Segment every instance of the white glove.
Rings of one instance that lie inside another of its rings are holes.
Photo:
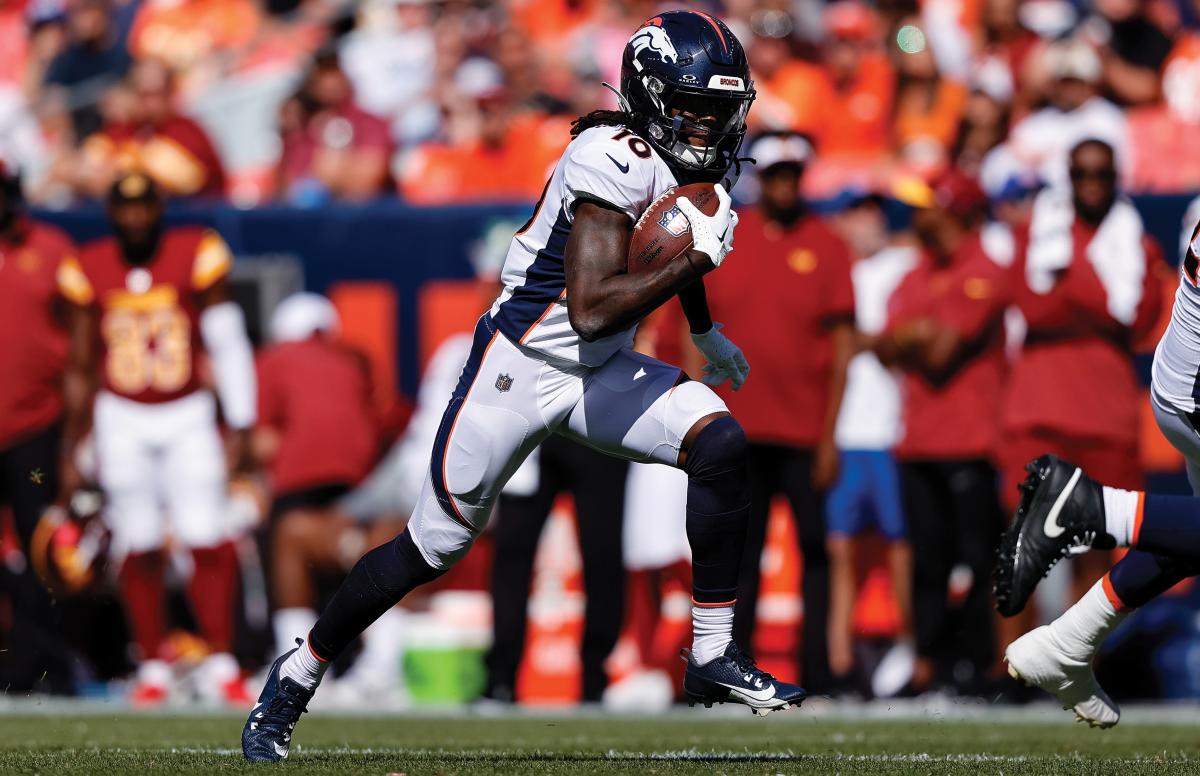
[[[732,250],[734,230],[738,222],[738,215],[730,208],[731,200],[728,194],[719,183],[713,186],[719,202],[718,208],[713,216],[706,216],[685,197],[676,200],[676,205],[688,220],[691,229],[694,249],[709,256],[715,268],[719,267],[728,253]]]
[[[737,392],[748,377],[749,365],[740,348],[719,331],[724,324],[715,323],[707,333],[691,335],[694,344],[708,362],[703,368],[704,376],[700,379],[705,384],[715,386],[724,383],[727,379],[732,381],[732,389]]]

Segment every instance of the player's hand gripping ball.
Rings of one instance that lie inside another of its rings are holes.
[[[628,273],[635,274],[658,268],[677,260],[687,260],[684,254],[694,249],[707,255],[715,267],[719,265],[732,248],[734,229],[737,223],[737,214],[730,209],[730,198],[721,186],[709,183],[696,183],[669,189],[652,202],[634,226],[628,253]]]

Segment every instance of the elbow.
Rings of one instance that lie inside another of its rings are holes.
[[[605,323],[599,315],[591,311],[570,309],[568,315],[569,321],[573,329],[582,341],[590,343],[599,339],[603,336],[606,327]]]
[[[583,342],[594,342],[604,335],[604,325],[602,325],[600,320],[593,315],[570,315],[571,327]]]

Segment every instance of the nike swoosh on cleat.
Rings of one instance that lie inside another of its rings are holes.
[[[714,682],[725,687],[741,695],[750,700],[757,702],[764,702],[772,700],[776,694],[776,689],[773,685],[759,691],[752,691],[747,688],[722,682]]]
[[[281,747],[277,742],[272,742],[272,745],[276,754],[283,758],[288,758],[288,747]]]
[[[1045,535],[1050,538],[1057,538],[1063,534],[1065,528],[1057,523],[1057,519],[1077,484],[1082,474],[1081,468],[1076,467],[1067,484],[1058,496],[1047,515],[1043,528]]]
[[[606,155],[617,167],[622,173],[628,173],[630,168],[629,163],[623,164],[610,155],[606,153]]]

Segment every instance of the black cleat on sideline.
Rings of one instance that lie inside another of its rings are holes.
[[[1106,532],[1102,488],[1079,468],[1052,455],[1042,455],[1025,466],[1030,475],[1020,485],[1021,499],[1012,524],[1002,539],[994,579],[994,591],[999,613],[1007,618],[1022,611],[1040,580],[1063,558],[1085,552],[1092,548],[1111,549],[1116,543]]]
[[[684,681],[684,688],[689,700],[689,705],[702,704],[709,708],[715,703],[739,703],[749,706],[757,716],[765,716],[771,711],[800,705],[807,696],[805,690],[799,686],[782,682],[757,667],[754,660],[740,650],[735,643],[731,642],[722,655],[702,665],[696,664],[689,650],[683,650],[681,654],[687,663]]]
[[[291,679],[280,676],[280,669],[284,661],[297,650],[292,649],[278,658],[272,666],[265,685],[244,726],[242,736],[242,747],[245,758],[252,762],[276,762],[287,758],[293,729],[313,695],[313,690],[306,689]]]

